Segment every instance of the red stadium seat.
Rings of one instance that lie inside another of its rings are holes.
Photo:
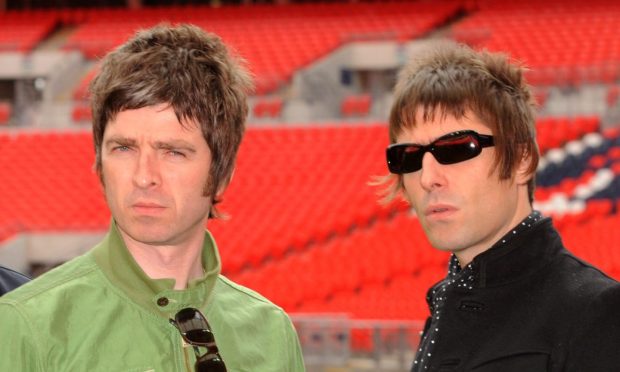
[[[91,122],[92,116],[91,108],[89,104],[84,102],[79,102],[74,105],[72,112],[72,118],[75,123]]]
[[[362,94],[360,95],[350,95],[345,97],[341,104],[341,112],[342,116],[347,117],[355,117],[366,116],[369,114],[371,106],[371,98],[369,94]]]
[[[281,113],[283,102],[280,97],[276,97],[272,98],[259,98],[253,109],[254,118],[270,118],[274,119],[279,117]]]
[[[8,102],[4,102],[0,101],[0,125],[4,125],[8,124],[11,117],[12,111],[12,107],[10,103]]]

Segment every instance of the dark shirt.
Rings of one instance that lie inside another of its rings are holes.
[[[428,370],[428,363],[431,358],[437,336],[439,332],[439,321],[444,312],[445,304],[447,297],[447,292],[450,287],[455,285],[468,291],[473,289],[473,284],[476,273],[476,263],[473,262],[462,268],[456,255],[452,254],[449,262],[448,273],[445,279],[431,289],[427,295],[426,299],[431,313],[430,323],[420,342],[412,370],[414,372]],[[534,211],[501,238],[493,247],[504,245],[523,231],[530,228],[541,219],[541,215],[538,211]]]
[[[475,257],[470,264],[461,269],[455,257],[451,260],[448,276],[430,289],[427,298],[432,315],[427,321],[413,371],[539,372],[546,371],[594,372],[620,371],[620,354],[617,350],[620,340],[620,284],[591,265],[576,257],[564,248],[560,237],[549,219],[530,216],[488,250]]]
[[[28,277],[13,270],[0,266],[0,296],[1,296],[25,283],[31,279]]]

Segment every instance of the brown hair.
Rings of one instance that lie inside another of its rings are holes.
[[[499,169],[500,179],[510,179],[514,176],[516,169],[523,158],[530,157],[530,163],[527,171],[531,176],[528,185],[528,197],[532,204],[535,185],[535,172],[538,164],[539,154],[535,134],[535,106],[530,89],[524,80],[522,67],[510,62],[505,55],[483,51],[475,51],[468,47],[450,42],[441,42],[428,52],[413,60],[400,72],[394,94],[394,99],[389,118],[389,135],[391,143],[395,143],[397,137],[404,128],[416,126],[415,119],[417,110],[422,110],[423,120],[433,120],[433,116],[437,114],[444,116],[449,115],[459,119],[469,110],[492,130],[496,150],[495,169]],[[389,184],[385,199],[390,200],[403,191],[402,175],[389,175],[381,182]]]
[[[198,123],[211,152],[212,161],[208,183],[205,187],[205,195],[211,195],[213,204],[209,217],[219,217],[215,204],[221,201],[215,194],[228,184],[231,178],[238,149],[243,136],[248,109],[247,94],[253,85],[247,71],[241,64],[241,60],[232,57],[220,38],[195,26],[185,24],[175,27],[160,25],[139,32],[131,39],[110,53],[103,59],[99,73],[90,85],[94,141],[96,156],[96,168],[101,178],[101,148],[106,125],[121,111],[169,103],[182,125],[192,121]]]

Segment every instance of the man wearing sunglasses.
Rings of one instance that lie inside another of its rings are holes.
[[[391,174],[386,179],[388,200],[400,194],[411,204],[431,244],[438,249],[451,252],[447,276],[429,289],[427,299],[430,311],[411,371],[614,371],[620,369],[620,285],[599,270],[577,258],[565,249],[550,219],[533,210],[534,179],[539,157],[535,136],[535,119],[531,93],[523,78],[523,70],[501,55],[474,51],[467,47],[446,43],[437,46],[410,63],[399,75],[389,121],[389,135],[392,143],[387,149],[387,164]]]
[[[283,310],[256,293],[234,283],[220,275],[220,260],[214,238],[205,228],[208,218],[219,216],[216,206],[231,178],[247,115],[247,92],[251,84],[246,70],[229,53],[220,38],[191,25],[173,27],[161,25],[141,32],[105,57],[91,88],[96,169],[112,216],[111,226],[104,240],[89,252],[49,272],[0,299],[0,371],[198,371],[298,372],[304,369],[298,338],[290,320]]]

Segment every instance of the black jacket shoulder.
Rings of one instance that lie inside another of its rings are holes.
[[[0,296],[1,296],[25,283],[31,280],[30,278],[20,273],[5,267],[0,266]]]
[[[587,308],[582,312],[580,320],[574,326],[568,347],[568,355],[565,367],[566,371],[610,371],[620,368],[620,357],[617,351],[620,340],[620,297],[620,286],[617,282],[612,284],[607,281],[600,281],[600,287],[602,288],[589,304]]]

